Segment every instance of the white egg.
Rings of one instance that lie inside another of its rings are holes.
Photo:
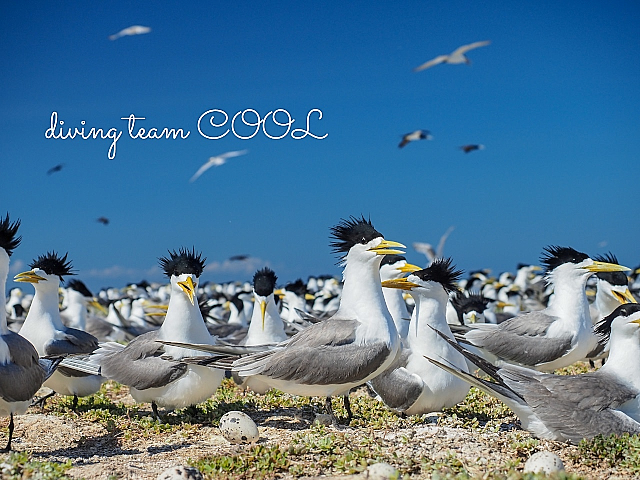
[[[248,444],[257,442],[259,438],[259,432],[256,423],[245,413],[238,411],[232,411],[223,415],[220,420],[220,424],[219,428],[222,434],[229,442],[239,444]]]
[[[564,465],[560,457],[555,453],[547,451],[541,451],[532,455],[525,463],[523,473],[533,473],[542,472],[546,474],[549,474],[564,470]]]

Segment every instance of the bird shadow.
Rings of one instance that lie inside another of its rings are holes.
[[[76,446],[44,451],[33,452],[34,456],[47,458],[52,457],[61,457],[87,459],[97,456],[100,457],[112,457],[122,455],[133,455],[143,453],[138,449],[124,449],[120,447],[117,436],[112,433],[106,433],[103,435],[86,438],[82,437]]]

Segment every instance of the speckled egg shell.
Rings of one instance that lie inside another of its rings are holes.
[[[547,475],[553,473],[564,470],[564,466],[562,461],[558,455],[552,452],[546,451],[539,451],[531,456],[526,462],[524,466],[524,473],[532,473],[541,472],[547,474]]]
[[[223,436],[230,442],[236,444],[249,444],[257,442],[259,438],[259,432],[256,423],[245,413],[238,411],[231,411],[222,416],[220,420],[220,424],[219,428]]]

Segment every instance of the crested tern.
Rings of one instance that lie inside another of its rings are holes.
[[[406,302],[403,295],[404,292],[400,289],[390,287],[382,289],[386,305],[394,321],[396,328],[401,339],[406,338],[411,318]],[[420,270],[420,267],[408,263],[405,257],[400,255],[386,255],[381,262],[380,275],[384,288],[384,281],[398,279],[406,274]]]
[[[414,72],[421,71],[442,63],[453,64],[461,64],[463,63],[470,64],[470,60],[465,55],[465,53],[473,49],[489,45],[491,41],[480,41],[459,47],[451,53],[447,55],[440,55],[432,59],[413,69]]]
[[[408,277],[389,280],[382,283],[383,287],[388,287],[408,291],[415,300],[415,307],[406,339],[403,343],[399,356],[389,369],[368,382],[388,407],[410,415],[428,413],[451,407],[465,399],[469,389],[469,384],[435,366],[426,359],[425,355],[442,358],[462,371],[467,371],[466,361],[463,355],[453,348],[438,335],[434,329],[442,331],[449,337],[454,338],[447,324],[445,314],[450,292],[457,289],[456,282],[462,272],[455,269],[450,259],[437,259],[428,268],[411,273]]]
[[[29,266],[31,270],[16,274],[14,281],[30,283],[34,286],[35,294],[31,306],[19,333],[33,344],[40,356],[89,354],[99,346],[96,337],[81,330],[64,326],[62,321],[58,304],[58,292],[60,283],[64,276],[73,275],[71,261],[67,260],[68,253],[62,257],[55,252],[49,252],[36,258]],[[77,407],[78,398],[96,393],[105,379],[98,375],[87,375],[71,369],[59,367],[43,385],[54,391],[38,401],[43,405],[47,398],[55,393],[73,397],[73,409]]]
[[[458,341],[475,347],[480,353],[492,362],[502,361],[523,365],[543,371],[549,371],[569,365],[584,358],[596,344],[592,332],[593,327],[589,313],[589,306],[585,291],[587,279],[594,273],[624,271],[629,269],[619,265],[603,262],[594,261],[585,254],[568,247],[551,246],[546,248],[541,261],[546,267],[546,277],[548,282],[554,286],[555,298],[545,310],[531,312],[511,318],[499,324],[477,324],[455,328],[464,332],[456,335]]]
[[[232,151],[221,154],[216,156],[210,157],[208,161],[201,165],[201,166],[191,178],[189,182],[193,182],[199,178],[203,173],[209,169],[214,166],[220,166],[226,163],[227,159],[246,154],[249,150],[243,150],[239,151]]]
[[[158,406],[172,409],[190,406],[204,401],[214,393],[224,378],[224,371],[197,365],[188,365],[179,359],[199,355],[197,351],[162,344],[158,341],[171,341],[214,345],[217,339],[209,334],[196,299],[198,282],[205,266],[205,261],[199,253],[182,248],[178,252],[170,250],[168,256],[159,258],[160,265],[171,284],[171,294],[165,319],[159,329],[138,336],[126,346],[115,343],[106,343],[93,353],[92,362],[98,364],[102,375],[130,387],[130,394],[139,403],[151,403],[154,414],[159,419]]]
[[[331,228],[331,246],[336,254],[341,256],[343,267],[343,287],[338,311],[328,319],[311,325],[289,339],[267,350],[238,358],[232,363],[232,372],[244,377],[254,375],[271,387],[291,394],[305,396],[322,396],[327,399],[326,406],[332,415],[330,396],[342,395],[350,418],[351,414],[347,396],[351,388],[361,385],[387,369],[395,359],[400,347],[400,340],[392,318],[384,301],[379,273],[380,263],[384,255],[405,253],[397,248],[405,248],[401,243],[386,240],[374,227],[369,219],[352,217]],[[206,351],[206,346],[189,345]],[[210,351],[217,353],[215,346]]]
[[[429,357],[430,361],[452,374],[502,401],[511,408],[521,421],[522,427],[539,438],[576,443],[595,436],[627,433],[640,435],[640,374],[637,360],[640,356],[640,304],[626,304],[620,306],[600,323],[596,332],[610,337],[611,351],[608,362],[596,372],[574,375],[559,375],[543,373],[526,367],[506,364],[497,367],[468,351],[453,341],[449,342],[492,379],[478,378],[434,356]],[[447,336],[442,333],[442,338],[448,340]]]
[[[3,306],[0,310],[0,414],[10,416],[8,431],[8,443],[2,451],[7,452],[11,450],[14,427],[14,414],[23,414],[31,404],[32,399],[43,383],[53,372],[60,360],[39,359],[38,353],[32,344],[25,338],[9,330],[7,324],[6,312],[4,308],[6,281],[9,270],[10,257],[21,241],[21,237],[16,235],[21,221],[10,222],[8,213],[4,219],[0,218],[0,296]]]
[[[397,147],[402,148],[408,144],[413,141],[424,140],[430,140],[433,138],[428,130],[417,130],[403,135],[400,143]]]

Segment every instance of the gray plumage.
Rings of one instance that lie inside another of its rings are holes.
[[[411,352],[405,348],[397,357],[394,363],[387,370],[368,382],[373,389],[387,406],[402,412],[407,410],[415,403],[422,392],[424,384],[423,380],[417,375],[406,370],[406,366]]]
[[[90,353],[98,348],[98,341],[94,336],[81,330],[65,327],[64,332],[47,342],[44,346],[44,351],[46,356],[57,355],[64,355]]]
[[[115,343],[108,343],[101,346],[102,351],[98,352],[102,375],[125,385],[141,390],[165,386],[184,375],[189,367],[184,363],[170,360],[160,357],[165,353],[163,344],[156,341],[159,335],[159,331],[152,331],[139,336],[133,340],[125,347]]]
[[[530,365],[544,364],[560,357],[571,349],[573,337],[569,335],[555,338],[546,337],[547,330],[558,318],[539,311],[535,311],[506,320],[498,325],[484,324],[474,324],[472,328],[463,328],[467,333],[463,335],[456,335],[456,339],[460,342],[487,349],[490,353],[508,362]],[[500,335],[494,335],[496,330],[500,331]],[[457,331],[462,330],[456,326]]]
[[[351,383],[363,380],[383,364],[390,353],[389,346],[382,342],[368,344],[366,349],[355,343],[355,331],[360,322],[353,320],[345,320],[333,318],[310,326],[273,350],[240,358],[233,363],[233,371],[242,376],[261,375],[280,380],[293,381],[299,384],[327,385]]]
[[[0,365],[0,397],[8,402],[19,402],[31,400],[43,383],[53,371],[47,368],[48,362],[40,363],[38,354],[30,342],[19,335],[11,332],[0,336],[9,348],[10,362]]]
[[[529,368],[507,364],[501,367],[495,366],[450,340],[444,334],[437,332],[491,379],[479,378],[450,365],[428,358],[433,363],[506,403],[519,417],[524,427],[540,438],[565,441],[577,444],[583,439],[601,435],[629,433],[640,434],[640,424],[632,417],[637,409],[636,404],[640,391],[618,375],[602,369],[596,372],[578,375],[559,375],[542,373]]]

